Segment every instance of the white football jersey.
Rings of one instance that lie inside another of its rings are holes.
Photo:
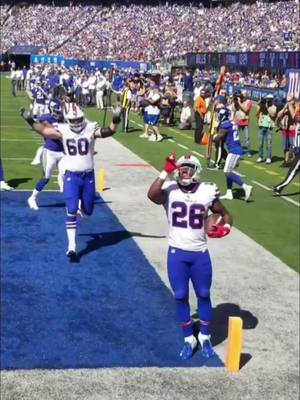
[[[75,172],[82,172],[94,169],[94,145],[95,141],[94,134],[96,127],[97,123],[93,122],[87,122],[85,127],[80,133],[76,133],[71,130],[68,124],[64,123],[62,124],[58,124],[57,128],[62,135],[63,139],[63,144],[65,155],[64,159],[64,163],[65,169]]]
[[[204,228],[204,218],[207,214],[208,210],[212,205],[213,201],[219,197],[219,189],[215,184],[206,182],[199,183],[194,192],[184,192],[179,186],[176,181],[168,181],[164,183],[163,188],[168,194],[168,199],[164,207],[167,214],[169,225],[169,245],[183,250],[192,251],[203,251],[207,249],[207,240]]]

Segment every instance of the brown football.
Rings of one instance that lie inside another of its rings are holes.
[[[220,214],[214,213],[206,217],[204,221],[204,228],[206,233],[214,229],[211,227],[215,224],[225,225],[224,224],[223,218]]]

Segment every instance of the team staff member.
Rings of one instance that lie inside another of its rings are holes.
[[[194,103],[195,119],[196,128],[195,126],[194,140],[196,144],[197,143],[200,144],[202,139],[202,134],[205,114],[207,113],[207,108],[205,100],[205,91],[202,89],[200,92],[200,96],[197,97]]]
[[[300,167],[300,104],[299,102],[295,108],[293,105],[290,105],[290,109],[292,117],[296,124],[296,134],[294,146],[294,152],[295,156],[292,162],[286,177],[282,182],[272,188],[273,192],[280,194],[283,189],[295,178],[298,173],[299,175]]]
[[[121,98],[122,116],[122,128],[123,132],[128,133],[129,129],[129,112],[131,107],[132,95],[132,91],[134,83],[132,81],[128,81],[126,85],[123,90]]]

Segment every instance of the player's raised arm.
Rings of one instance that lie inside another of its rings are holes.
[[[104,138],[112,136],[117,130],[118,125],[121,121],[121,107],[116,107],[113,111],[112,121],[108,127],[103,127],[101,128],[97,126],[93,136],[96,138]]]
[[[165,181],[169,174],[173,173],[177,168],[176,161],[176,155],[174,152],[173,154],[166,158],[164,169],[151,185],[148,191],[148,198],[153,202],[157,204],[163,204],[166,202],[167,198],[166,192],[162,189],[162,187]]]
[[[61,139],[62,137],[61,133],[55,128],[54,127],[44,123],[36,122],[32,117],[31,113],[27,110],[26,111],[23,107],[20,111],[21,117],[38,133],[45,138],[57,139]]]

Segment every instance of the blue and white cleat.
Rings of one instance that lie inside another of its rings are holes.
[[[180,353],[180,357],[184,360],[188,360],[189,359],[193,356],[195,348],[197,347],[197,341],[195,337],[189,337],[189,340],[185,340],[188,338],[185,338],[184,346],[183,347]]]
[[[201,353],[204,358],[209,358],[214,356],[215,354],[212,345],[210,341],[210,335],[206,335],[199,333],[198,338],[199,342],[201,346]]]

